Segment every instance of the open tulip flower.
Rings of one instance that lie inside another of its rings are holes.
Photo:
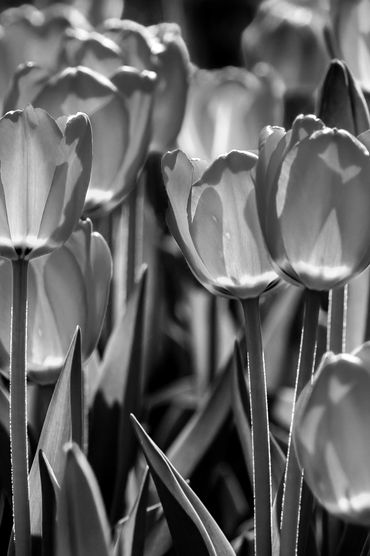
[[[180,150],[167,153],[163,158],[162,167],[166,188],[170,203],[168,215],[168,224],[188,263],[190,268],[201,283],[213,293],[244,299],[258,296],[277,282],[277,277],[272,267],[265,249],[257,215],[255,196],[252,178],[252,173],[258,157],[250,152],[233,151],[217,159],[209,168],[205,169],[206,164],[196,159],[190,159]]]
[[[320,503],[331,513],[345,520],[368,527],[370,523],[370,473],[369,469],[370,453],[370,411],[369,407],[370,387],[370,344],[366,343],[353,353],[336,355],[329,353],[324,357],[312,383],[307,385],[297,402],[296,419],[293,438],[299,462],[305,473],[305,480]]]
[[[140,69],[148,69],[155,72],[158,76],[152,115],[152,137],[150,150],[162,153],[169,149],[174,147],[184,116],[189,81],[190,65],[188,50],[182,38],[178,24],[166,23],[145,27],[131,21],[111,19],[102,28],[102,32],[117,43],[121,50],[124,63]]]
[[[95,349],[101,330],[107,304],[112,270],[112,263],[109,248],[100,234],[93,232],[91,221],[80,221],[70,238],[61,248],[46,256],[37,259],[30,264],[28,275],[28,337],[27,346],[28,350],[27,365],[29,376],[40,382],[54,381],[63,364],[71,340],[77,326],[81,328],[82,348],[82,360],[86,361]],[[10,327],[12,276],[11,265],[3,259],[0,263],[0,302],[2,318],[0,322],[0,366],[3,371],[7,372],[9,360]]]
[[[281,128],[267,127],[261,132],[258,165],[256,173],[256,188],[257,202],[263,236],[273,261],[279,273],[287,280],[313,290],[329,290],[345,283],[368,266],[370,262],[370,222],[368,216],[370,208],[370,195],[369,180],[370,170],[369,139],[368,131],[356,138],[347,131],[328,127],[319,119],[313,116],[298,116],[294,122],[291,130],[287,132]]]
[[[110,80],[94,71],[81,67],[66,69],[51,78],[45,85],[33,101],[33,105],[43,107],[55,118],[83,108],[90,118],[93,136],[93,157],[91,177],[84,210],[88,214],[106,213],[122,202],[134,187],[137,174],[145,160],[150,137],[151,114],[155,76],[154,72],[139,72],[132,68],[120,68]]]
[[[48,6],[43,10],[39,10],[33,6],[25,4],[18,7],[4,10],[0,17],[0,50],[2,63],[0,73],[0,98],[5,94],[9,81],[19,64],[31,61],[51,71],[55,71],[60,48],[65,30],[77,27],[87,29],[91,27],[80,12],[70,6],[61,4]]]
[[[15,260],[19,258],[32,259],[50,252],[59,247],[68,239],[79,219],[83,208],[91,170],[91,130],[89,121],[86,115],[81,113],[55,121],[48,113],[43,110],[29,106],[24,109],[6,113],[0,120],[0,160],[1,170],[0,193],[0,257]]]
[[[178,139],[179,147],[193,157],[197,157],[211,161],[221,154],[236,149],[257,149],[258,136],[263,127],[268,124],[281,125],[283,121],[283,99],[284,87],[278,78],[267,64],[258,64],[252,72],[239,68],[229,67],[211,71],[199,69],[195,69],[191,78],[184,121]]]

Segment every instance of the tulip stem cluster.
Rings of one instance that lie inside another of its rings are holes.
[[[329,292],[328,332],[327,345],[328,351],[332,351],[334,353],[341,353],[346,351],[346,319],[348,295],[348,285],[343,286],[334,289]]]
[[[292,441],[292,433],[294,426],[296,400],[306,384],[310,381],[314,370],[316,349],[318,320],[321,296],[320,292],[306,289],[305,294],[304,319],[301,338],[300,352],[298,361],[290,431],[284,483],[283,506],[281,520],[280,556],[295,556],[298,542],[298,530],[304,537],[304,525],[310,523],[308,519],[300,523],[303,474],[298,464]]]
[[[271,508],[271,468],[270,445],[267,397],[266,377],[261,332],[259,304],[259,297],[247,299],[242,301],[245,320],[248,362],[248,372],[252,429],[254,510],[255,556],[271,556],[271,533],[272,529]]]
[[[11,324],[10,369],[10,430],[13,513],[16,556],[27,556],[30,552],[30,521],[28,475],[27,409],[26,382],[27,310],[27,288],[28,262],[21,258],[12,261],[13,279],[13,298]]]

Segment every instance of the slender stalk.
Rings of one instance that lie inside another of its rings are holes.
[[[135,282],[137,259],[137,243],[136,239],[137,233],[137,211],[138,189],[136,186],[130,194],[128,200],[128,219],[127,242],[126,274],[126,302],[132,294],[134,288]]]
[[[302,331],[300,351],[297,369],[293,406],[290,430],[285,475],[284,488],[281,523],[280,556],[294,556],[297,552],[299,527],[301,536],[306,534],[305,527],[309,527],[309,519],[300,524],[300,509],[303,477],[303,473],[299,468],[292,442],[292,433],[294,424],[296,400],[304,387],[311,377],[314,369],[317,335],[318,320],[320,304],[320,292],[305,290],[305,297],[304,319]]]
[[[272,506],[271,479],[271,462],[266,378],[262,343],[259,304],[259,298],[242,300],[245,322],[248,363],[248,370],[252,431],[253,463],[254,516],[254,523],[255,539],[254,552],[256,556],[271,556]]]
[[[345,351],[346,347],[346,330],[347,312],[348,290],[348,284],[330,291],[329,296],[328,327],[327,348],[335,353],[341,353]]]
[[[16,556],[28,556],[30,552],[30,522],[28,476],[27,412],[26,369],[27,321],[27,284],[28,262],[22,259],[12,261],[13,281],[13,298],[11,320],[10,361],[10,433],[11,455],[13,516]]]
[[[208,383],[206,386],[213,383],[215,375],[216,375],[218,358],[218,344],[219,340],[218,327],[218,303],[220,300],[217,296],[211,294],[209,301],[209,343],[208,366],[209,364],[208,373]]]

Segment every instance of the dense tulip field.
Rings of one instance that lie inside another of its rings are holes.
[[[148,24],[128,18],[122,0],[54,2],[41,1],[0,11],[0,395],[0,556],[370,556],[370,0],[245,0],[250,22],[239,35],[240,66],[204,68],[197,63],[197,42],[189,15],[190,0],[162,2],[163,12],[176,20]],[[224,2],[223,12],[229,16],[233,2]]]

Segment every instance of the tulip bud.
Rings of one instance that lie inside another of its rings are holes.
[[[271,64],[282,78],[288,92],[293,93],[301,92],[308,94],[313,92],[320,82],[329,61],[323,38],[323,32],[325,20],[319,10],[313,9],[308,5],[298,5],[288,0],[266,0],[259,5],[255,18],[245,30],[242,37],[242,48],[247,68],[251,68],[257,61],[263,61]]]
[[[340,518],[350,522],[368,527],[370,523],[370,472],[368,463],[370,459],[370,408],[369,404],[370,390],[370,369],[368,356],[362,357],[362,351],[369,352],[370,344],[365,344],[357,353],[336,355],[329,353],[324,357],[312,383],[306,386],[297,402],[295,424],[293,439],[299,463],[304,470],[304,478],[318,501],[331,513]]]
[[[364,143],[368,142],[368,132],[360,136],[361,142],[347,131],[326,127],[322,121],[312,116],[298,116],[287,134],[283,128],[266,127],[260,136],[259,159],[256,175],[256,187],[257,203],[262,231],[267,247],[279,273],[287,280],[314,290],[328,290],[343,284],[366,268],[370,262],[370,225],[368,216],[370,205],[369,175],[370,171],[370,154]]]
[[[345,63],[339,60],[332,60],[321,89],[321,93],[318,110],[318,115],[325,123],[329,127],[337,127],[345,129],[356,136],[370,128],[370,117],[365,98],[362,92]]]
[[[212,71],[196,69],[192,74],[189,90],[184,121],[178,139],[179,147],[189,155],[211,161],[220,155],[235,149],[256,149],[258,136],[262,128],[269,123],[279,125],[283,124],[283,85],[266,64],[259,64],[251,72],[238,68],[230,67]]]
[[[41,106],[54,116],[59,116],[83,106],[91,121],[93,136],[93,161],[91,179],[86,199],[85,212],[89,214],[95,214],[109,211],[122,202],[134,187],[136,175],[144,161],[147,146],[150,139],[150,124],[152,101],[152,93],[156,76],[151,72],[140,73],[131,68],[119,70],[125,72],[127,97],[124,97],[124,86],[121,91],[109,80],[97,73],[82,67],[67,69],[50,79],[46,85],[33,102],[37,106]],[[116,76],[117,83],[122,81]],[[140,144],[140,149],[136,148]]]
[[[68,239],[81,215],[91,172],[91,130],[89,121],[86,115],[81,113],[55,121],[46,111],[29,106],[25,109],[6,113],[0,120],[0,161],[1,169],[0,192],[0,257],[14,260],[20,257],[30,259],[46,254],[59,247]]]
[[[27,369],[31,378],[42,383],[54,381],[61,368],[77,325],[81,328],[82,348],[82,360],[86,361],[95,349],[102,327],[107,305],[112,269],[112,262],[109,248],[100,234],[93,232],[91,221],[80,221],[75,230],[64,246],[50,254],[32,261],[29,268],[28,287],[28,338],[27,342],[28,354]],[[3,259],[0,265],[1,310],[4,317],[0,322],[0,366],[5,372],[9,364],[8,352],[10,327],[12,275],[11,265]]]
[[[180,151],[173,151],[163,156],[162,169],[170,206],[167,219],[170,230],[180,247],[190,268],[198,280],[212,293],[243,299],[251,297],[257,297],[276,283],[277,277],[271,266],[265,250],[257,216],[252,174],[257,159],[256,155],[246,152],[233,151],[217,159],[209,168],[204,171],[205,163],[194,159],[189,159]]]
[[[338,51],[337,55],[345,60],[354,76],[358,80],[360,85],[366,92],[370,92],[370,41],[369,36],[370,6],[368,0],[331,0],[331,11],[335,41]]]

